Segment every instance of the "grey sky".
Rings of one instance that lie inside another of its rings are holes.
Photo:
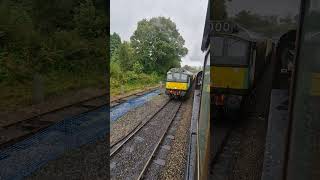
[[[128,40],[137,27],[137,22],[144,18],[150,19],[152,17],[161,16],[170,17],[171,20],[175,22],[180,33],[186,41],[185,46],[189,51],[186,57],[182,58],[182,65],[188,64],[194,66],[201,66],[203,61],[203,54],[201,50],[201,44],[204,26],[207,5],[208,1],[206,0],[111,0],[110,3],[111,6],[110,11],[110,33],[117,32],[120,36],[122,40]]]

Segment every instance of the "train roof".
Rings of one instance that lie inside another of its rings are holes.
[[[220,22],[218,21],[207,21],[206,24],[207,28],[205,28],[205,30],[203,38],[201,50],[203,51],[207,49],[209,45],[209,40],[211,35],[212,37],[213,33],[214,33],[222,35],[229,35],[233,37],[237,37],[248,41],[255,42],[262,41],[260,40],[271,39],[266,37],[258,33],[251,31],[247,29],[241,25],[235,22],[229,20],[227,21],[220,21],[222,22],[226,22],[233,25],[235,29],[235,32],[229,33],[223,33],[213,32],[213,24],[216,22]]]
[[[193,75],[193,73],[183,68],[172,68],[166,73],[185,73],[183,74]]]
[[[242,39],[255,42],[267,39],[271,39],[263,36],[263,35],[249,30],[243,26],[233,21],[229,20],[222,20],[219,22],[226,22],[230,24],[235,27],[236,32],[232,32],[228,33],[228,35],[241,38]],[[220,21],[212,21],[210,3],[212,2],[210,1],[208,2],[206,18],[205,23],[203,37],[202,41],[201,50],[204,51],[209,47],[210,39],[210,38],[213,34],[214,28],[214,23]],[[222,34],[224,33],[220,33],[218,34]]]

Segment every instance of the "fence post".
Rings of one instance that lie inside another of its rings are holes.
[[[33,104],[37,104],[43,102],[44,98],[44,85],[43,80],[40,74],[37,73],[33,75],[33,83],[32,96],[32,100]]]

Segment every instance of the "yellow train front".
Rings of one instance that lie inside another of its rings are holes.
[[[184,97],[187,97],[191,90],[193,79],[193,74],[182,68],[172,68],[167,72],[166,89],[166,93],[170,98],[174,98],[176,99]]]

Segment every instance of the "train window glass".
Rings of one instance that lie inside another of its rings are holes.
[[[172,74],[167,74],[167,80],[172,80],[173,79]]]
[[[214,37],[213,40],[213,49],[214,53],[213,51],[214,56],[223,56],[223,43],[224,39],[221,37]]]
[[[210,53],[208,53],[205,60],[203,71],[203,83],[201,92],[200,111],[198,123],[198,154],[199,160],[198,158],[199,167],[200,173],[199,171],[200,176],[206,176],[206,171],[208,164],[209,155],[208,157],[210,151],[209,147],[209,143],[210,139],[209,140],[210,124],[210,72]]]
[[[180,74],[178,73],[174,73],[173,75],[174,79],[180,79]]]
[[[181,80],[183,81],[187,81],[188,79],[187,78],[188,76],[184,74],[181,74]]]
[[[245,57],[247,52],[248,45],[249,44],[241,40],[228,38],[226,42],[227,42],[227,47],[226,45],[227,51],[227,56],[232,57]]]
[[[296,60],[295,88],[293,90],[293,109],[291,110],[292,116],[291,122],[292,121],[289,151],[288,174],[288,179],[296,180],[297,179],[319,179],[319,167],[320,161],[319,157],[320,147],[320,113],[319,109],[320,105],[320,52],[320,26],[319,22],[320,14],[320,5],[319,7],[316,0],[311,0],[309,1],[305,1],[304,12],[305,13],[301,20],[300,38],[298,38],[298,56]]]

